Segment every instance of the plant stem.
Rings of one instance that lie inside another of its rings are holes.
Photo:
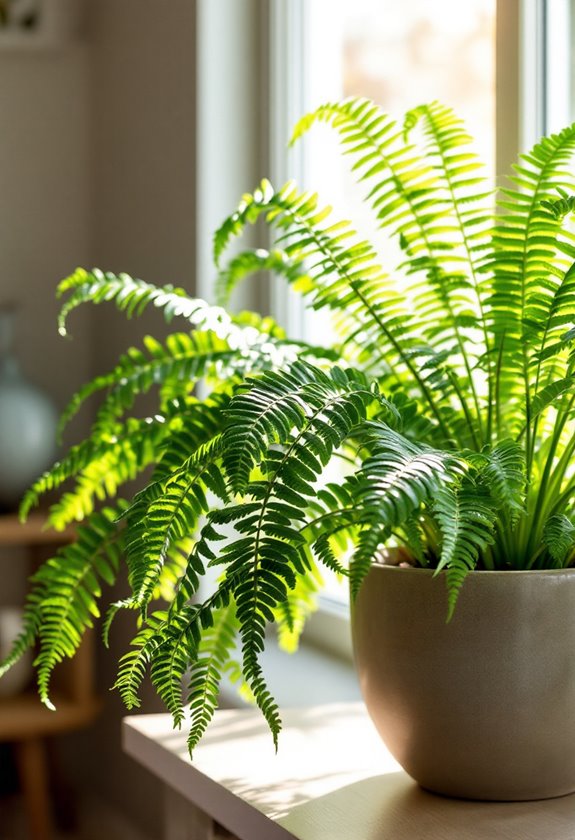
[[[535,507],[530,524],[530,533],[527,544],[526,557],[530,556],[541,528],[541,521],[554,503],[555,498],[559,490],[572,455],[575,450],[575,435],[566,446],[554,471],[553,464],[563,431],[575,403],[575,394],[569,401],[567,408],[560,413],[556,421],[550,448],[538,489]]]

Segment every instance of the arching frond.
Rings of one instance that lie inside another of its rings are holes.
[[[131,710],[140,707],[141,703],[139,695],[140,688],[145,678],[150,663],[161,640],[155,632],[155,626],[159,623],[158,616],[153,616],[149,621],[149,625],[143,628],[131,642],[131,649],[120,658],[118,675],[113,687],[117,689],[127,709]]]
[[[572,554],[575,548],[575,525],[571,519],[564,514],[556,514],[549,517],[544,527],[543,534],[543,542],[557,567],[562,567],[566,565]]]
[[[307,276],[301,260],[292,258],[284,251],[278,248],[271,250],[261,248],[243,251],[231,259],[226,266],[218,274],[215,290],[216,299],[220,305],[227,305],[233,291],[242,280],[260,272],[270,272],[275,276],[282,276],[291,284],[304,281]]]
[[[511,179],[512,187],[503,191],[504,197],[500,202],[501,215],[494,231],[492,248],[483,269],[493,273],[493,291],[490,301],[490,326],[494,339],[494,352],[499,357],[497,387],[499,403],[513,402],[514,414],[506,411],[508,430],[517,430],[516,424],[525,419],[529,428],[533,395],[530,365],[533,351],[540,352],[542,337],[556,290],[568,265],[565,251],[572,251],[572,246],[560,240],[561,222],[543,204],[555,198],[557,185],[575,190],[575,177],[568,171],[575,149],[575,126],[571,126],[558,134],[545,138],[526,155],[522,156]]]
[[[122,535],[116,524],[117,517],[125,505],[120,502],[116,509],[106,508],[92,515],[89,525],[79,526],[77,540],[73,543],[58,550],[58,554],[43,565],[34,576],[33,587],[39,591],[39,596],[28,605],[28,626],[36,625],[40,648],[35,664],[37,669],[40,698],[47,706],[52,707],[49,697],[50,677],[55,666],[65,658],[73,656],[79,647],[85,630],[93,625],[94,618],[99,616],[98,601],[101,595],[101,583],[111,585],[115,580],[120,560],[122,547],[121,543]],[[37,611],[37,619],[29,612]]]
[[[353,600],[359,592],[360,587],[372,564],[382,547],[389,538],[390,534],[390,529],[387,525],[381,526],[374,524],[368,526],[360,532],[357,542],[356,549],[350,561],[350,593]]]
[[[462,470],[462,464],[449,454],[407,441],[403,436],[381,423],[369,423],[369,429],[371,454],[363,463],[361,470],[361,481],[356,490],[359,504],[377,514],[377,520],[382,524],[393,527],[407,521],[424,502],[430,501],[442,486],[449,485]]]
[[[196,745],[214,713],[222,674],[238,679],[266,718],[276,743],[282,722],[262,671],[261,656],[271,624],[285,648],[295,649],[305,618],[313,609],[324,568],[348,579],[353,598],[371,565],[390,544],[409,554],[410,564],[435,569],[446,577],[449,618],[470,570],[561,568],[575,563],[575,320],[574,125],[538,143],[519,163],[496,213],[463,124],[450,109],[435,102],[415,107],[399,122],[365,99],[324,104],[297,124],[295,139],[322,121],[338,133],[382,234],[398,239],[400,260],[358,237],[349,222],[334,220],[317,196],[288,184],[276,191],[265,179],[222,224],[214,236],[219,298],[226,301],[239,282],[255,273],[289,284],[311,308],[329,315],[338,336],[334,348],[289,339],[271,318],[249,313],[232,315],[171,286],[154,286],[126,275],[79,269],[59,286],[63,304],[59,328],[65,334],[68,315],[83,302],[109,302],[129,317],[153,306],[169,321],[181,317],[184,330],[125,351],[114,370],[83,387],[63,415],[67,422],[92,395],[100,401],[91,433],[34,484],[23,502],[23,516],[48,492],[59,491],[49,519],[57,528],[79,519],[78,540],[49,560],[33,578],[21,633],[0,670],[0,676],[27,649],[39,643],[37,665],[41,698],[49,705],[50,673],[61,660],[75,653],[84,631],[98,616],[102,588],[114,582],[120,561],[125,561],[129,586],[108,609],[102,628],[106,640],[118,610],[133,610],[135,629],[130,651],[121,658],[116,687],[128,708],[138,707],[141,684],[147,676],[178,726],[191,708],[190,751]],[[228,247],[247,227],[267,225],[265,249],[246,250],[223,262]],[[132,501],[102,507],[135,477],[142,483]],[[137,417],[139,396],[157,401],[148,418]]]
[[[241,329],[235,325],[232,316],[220,307],[210,305],[201,299],[191,297],[182,289],[169,285],[160,287],[132,277],[126,273],[116,274],[95,269],[91,272],[79,267],[73,274],[61,281],[58,287],[58,297],[68,296],[62,306],[59,318],[59,330],[62,335],[67,335],[67,318],[72,310],[87,302],[95,304],[110,302],[129,317],[141,314],[150,305],[161,310],[169,323],[174,317],[181,317],[193,324],[196,329],[212,332],[221,339],[228,339],[231,335],[241,338]]]
[[[289,183],[277,193],[268,182],[264,182],[252,195],[245,195],[237,211],[222,224],[215,236],[215,259],[219,259],[232,238],[240,235],[247,224],[254,224],[263,214],[268,223],[279,230],[287,253],[307,262],[309,281],[304,288],[316,310],[325,307],[338,312],[346,343],[353,347],[360,365],[369,369],[383,359],[395,382],[401,381],[405,392],[422,400],[441,429],[445,438],[455,437],[457,431],[449,428],[449,405],[451,394],[455,390],[460,401],[466,404],[465,389],[460,383],[458,373],[448,369],[447,360],[450,354],[443,347],[440,354],[418,332],[418,320],[413,309],[407,306],[403,295],[379,267],[374,249],[367,242],[351,240],[354,235],[347,222],[329,223],[329,209],[319,210],[317,196],[307,193],[300,193]],[[475,432],[475,422],[468,410],[467,418]]]
[[[220,455],[219,446],[210,444],[200,447],[173,473],[161,481],[161,488],[142,511],[138,508],[138,516],[142,516],[142,523],[138,527],[138,540],[140,550],[132,543],[131,548],[134,558],[131,564],[131,581],[134,603],[144,608],[152,598],[171,546],[194,535],[201,516],[209,511],[210,507],[207,498],[207,489],[219,488],[221,482],[215,463]],[[223,499],[227,501],[227,491],[223,489]]]
[[[482,481],[488,486],[492,498],[503,508],[509,512],[511,523],[515,523],[525,508],[526,485],[525,466],[525,454],[520,444],[512,440],[503,440],[494,447],[486,456],[486,462],[481,471]]]
[[[188,738],[188,747],[191,754],[205,731],[217,707],[220,683],[225,669],[228,665],[236,644],[238,625],[234,603],[230,602],[225,606],[211,613],[209,626],[205,629],[198,647],[197,656],[192,667],[188,689],[187,702],[192,714],[192,723]]]
[[[443,543],[437,570],[446,569],[448,592],[448,620],[452,617],[459,592],[466,576],[476,565],[480,553],[493,542],[493,530],[496,519],[496,511],[488,492],[484,489],[465,481],[460,484],[443,485],[437,490],[434,500],[434,511],[441,530]]]
[[[342,440],[365,415],[365,406],[378,397],[377,390],[373,390],[362,375],[350,370],[332,369],[328,374],[304,362],[296,362],[288,372],[270,372],[248,382],[248,390],[233,397],[227,412],[228,422],[224,437],[224,463],[234,489],[239,493],[245,489],[252,469],[268,452],[271,445],[283,443],[289,440],[292,429],[302,430],[308,426],[310,417],[314,418],[313,439],[310,430],[304,437],[307,447],[301,450],[302,475],[317,473],[319,466],[325,466],[333,450],[334,442]],[[395,408],[385,400],[391,412]]]
[[[368,198],[381,224],[390,227],[399,236],[405,249],[414,256],[421,248],[424,224],[429,224],[430,230],[426,238],[442,243],[441,232],[433,230],[433,220],[440,218],[444,206],[441,198],[434,207],[433,200],[437,180],[432,168],[413,145],[406,143],[403,132],[394,119],[380,110],[377,105],[365,99],[350,98],[342,102],[331,102],[320,106],[299,120],[293,132],[291,143],[295,142],[317,122],[327,122],[339,133],[344,152],[356,158],[353,168],[359,173],[361,181],[373,183]]]
[[[137,397],[160,384],[164,403],[180,396],[189,395],[200,379],[205,378],[211,381],[221,381],[252,371],[280,366],[294,360],[301,353],[305,355],[307,349],[291,342],[275,340],[268,333],[261,333],[251,327],[241,328],[245,330],[239,345],[220,338],[213,332],[174,333],[167,338],[164,346],[150,337],[144,339],[144,349],[130,348],[122,357],[114,370],[87,383],[73,398],[63,413],[60,423],[62,429],[90,396],[105,391],[105,397],[99,409],[96,428],[105,433],[114,421],[132,407]]]

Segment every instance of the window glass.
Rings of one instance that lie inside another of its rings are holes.
[[[304,86],[307,92],[307,107],[314,107],[324,101],[351,95],[372,98],[386,111],[401,117],[405,111],[422,103],[438,100],[452,107],[465,121],[476,142],[475,147],[487,165],[485,175],[493,175],[495,151],[495,24],[496,0],[400,0],[357,0],[353,2],[313,0],[306,7],[311,58]],[[317,125],[306,139],[303,177],[306,186],[319,192],[324,202],[331,204],[338,216],[351,219],[359,233],[381,247],[383,262],[387,271],[399,261],[394,249],[378,235],[370,210],[362,201],[363,190],[354,183],[353,175],[342,159],[334,131]],[[324,312],[306,315],[308,332],[318,344],[331,341],[332,329]],[[330,576],[322,599],[341,603],[347,597],[347,589]],[[327,15],[329,35],[325,31]]]
[[[329,39],[321,29],[329,7],[321,0],[311,0],[307,23],[312,30],[309,90],[312,107],[327,99],[354,96],[372,98],[385,111],[400,117],[408,109],[423,103],[438,100],[454,109],[464,120],[475,141],[475,147],[486,164],[486,176],[494,173],[495,141],[495,26],[496,0],[400,0],[359,0],[330,3]],[[349,215],[366,236],[374,233],[368,214],[362,206],[361,195],[337,152],[335,139],[329,136],[329,129],[314,129],[307,141],[305,182],[341,213]]]
[[[373,0],[356,0],[343,6],[343,95],[362,95],[373,99],[391,112],[400,114],[409,107],[437,99],[454,108],[466,121],[486,160],[493,166],[495,107],[495,0],[434,0],[406,0],[384,3]]]

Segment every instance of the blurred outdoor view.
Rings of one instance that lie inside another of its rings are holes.
[[[384,110],[400,117],[409,109],[421,104],[437,100],[451,107],[465,122],[479,154],[486,165],[484,174],[491,178],[495,173],[495,0],[413,0],[395,2],[372,0],[354,0],[343,4],[342,80],[344,96],[365,96],[377,102]],[[353,176],[346,167],[343,180],[343,198],[354,222],[366,233],[370,233],[366,210],[361,204],[362,192],[354,185]]]
[[[492,170],[494,153],[495,87],[495,0],[417,0],[402,0],[398,2],[382,2],[378,0],[355,0],[343,3],[343,95],[365,96],[373,99],[386,110],[399,114],[410,107],[437,99],[450,106],[464,118],[482,156]]]
[[[306,89],[309,109],[326,101],[355,96],[371,98],[385,111],[400,119],[407,110],[421,104],[437,100],[453,108],[464,121],[475,142],[474,147],[486,165],[484,173],[490,179],[495,173],[495,24],[496,0],[400,0],[312,0],[309,10],[314,44]],[[333,130],[319,124],[305,139],[304,182],[308,188],[319,192],[323,204],[329,203],[334,209],[334,217],[349,219],[362,237],[368,237],[379,249],[383,265],[389,273],[401,262],[399,247],[378,231],[372,212],[363,199],[366,189],[356,184],[349,167],[343,159]],[[318,343],[330,343],[333,332],[324,312],[305,314],[307,329]],[[347,601],[347,586],[328,580],[321,599],[340,603]],[[337,475],[330,475],[327,480],[337,480]]]

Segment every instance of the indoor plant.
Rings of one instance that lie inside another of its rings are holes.
[[[65,423],[91,393],[105,392],[91,435],[35,484],[22,503],[24,517],[41,495],[71,478],[74,484],[51,509],[55,528],[85,517],[76,545],[63,549],[35,575],[27,604],[25,628],[4,668],[38,640],[38,690],[48,705],[50,671],[62,658],[72,655],[97,612],[101,586],[115,580],[121,558],[126,558],[131,594],[106,612],[104,635],[118,609],[136,609],[140,624],[131,649],[121,661],[117,685],[129,709],[138,705],[138,688],[147,671],[178,725],[191,706],[190,750],[198,742],[216,705],[218,682],[224,669],[245,682],[277,738],[281,721],[257,661],[269,622],[278,622],[281,640],[290,645],[312,605],[321,564],[349,576],[353,599],[385,544],[404,546],[411,564],[442,572],[437,577],[420,570],[420,578],[448,581],[442,626],[456,626],[458,597],[471,570],[561,569],[570,565],[575,546],[571,497],[575,490],[572,465],[574,387],[572,314],[575,243],[567,224],[575,183],[567,167],[575,148],[575,125],[543,141],[521,160],[496,210],[463,126],[450,110],[436,103],[410,110],[401,127],[365,99],[325,105],[299,122],[296,138],[322,119],[338,130],[381,226],[400,241],[402,265],[385,275],[372,246],[356,239],[348,223],[332,221],[313,196],[288,185],[277,192],[265,181],[221,226],[214,239],[220,296],[224,298],[248,274],[265,269],[293,284],[315,309],[333,312],[341,340],[330,349],[288,341],[273,321],[249,313],[235,317],[170,287],[157,288],[126,276],[79,270],[62,282],[61,332],[71,309],[86,301],[111,301],[131,315],[151,304],[193,323],[193,332],[173,333],[163,345],[150,338],[121,358],[115,370],[85,386],[64,415]],[[271,249],[244,252],[221,265],[229,241],[263,216],[275,238]],[[130,503],[119,500],[94,512],[95,505],[152,464],[154,475]],[[158,385],[158,414],[141,420],[129,415],[137,395]],[[347,472],[339,483],[318,484],[327,463],[341,457]],[[198,591],[209,566],[221,573],[211,589]],[[207,383],[208,396],[200,400],[192,392],[200,378]],[[149,604],[162,593],[168,608],[152,612]]]

